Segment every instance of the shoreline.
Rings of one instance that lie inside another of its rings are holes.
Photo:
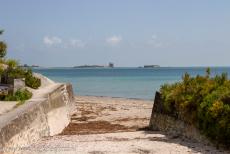
[[[119,99],[135,100],[146,101],[152,101],[153,104],[154,100],[154,96],[153,95],[153,99],[148,99],[138,98],[134,98],[122,97],[110,96],[96,95],[84,95],[80,94],[82,95],[74,94],[75,97],[79,96],[88,97],[93,97],[104,98]]]

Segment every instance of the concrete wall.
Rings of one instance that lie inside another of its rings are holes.
[[[13,86],[14,90],[13,91],[14,94],[17,90],[24,89],[25,89],[26,85],[25,87],[25,78],[22,78],[18,79],[14,79]]]
[[[17,108],[11,111],[4,115],[0,116],[0,153],[4,152],[6,153],[10,153],[21,150],[20,148],[28,145],[36,141],[42,137],[47,136],[51,136],[59,133],[69,124],[70,120],[70,113],[73,103],[74,99],[72,87],[70,84],[66,85],[67,84],[58,84],[51,88],[53,89],[46,93],[45,96],[33,98],[24,104]]]
[[[156,92],[152,111],[152,115],[151,115],[149,127],[150,129],[158,131],[159,130],[164,132],[169,135],[175,137],[179,137],[177,136],[188,138],[192,140],[202,142],[209,143],[209,141],[202,135],[200,133],[198,129],[192,125],[185,122],[177,119],[172,116],[165,114],[163,108],[163,104],[160,93],[158,92]]]

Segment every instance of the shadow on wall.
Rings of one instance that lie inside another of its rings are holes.
[[[163,103],[161,98],[161,94],[158,92],[156,92],[153,106],[152,113],[150,120],[149,128],[152,130],[158,130],[163,131],[173,136],[180,136],[188,138],[188,139],[200,142],[210,143],[209,142],[203,135],[201,135],[198,129],[192,125],[181,120],[176,119],[175,117],[171,116],[164,112],[163,107]]]

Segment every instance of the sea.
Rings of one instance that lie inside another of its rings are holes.
[[[192,76],[205,74],[206,67],[167,67],[145,68],[67,68],[63,68],[34,68],[33,70],[38,73],[40,73],[57,82],[67,82],[72,84],[74,91],[75,95],[96,96],[102,96],[117,97],[138,99],[153,100],[156,91],[160,89],[161,86],[168,83],[172,83],[176,82],[181,81],[183,74],[187,72]],[[211,67],[211,74],[212,76],[223,73],[227,73],[230,74],[230,67]]]

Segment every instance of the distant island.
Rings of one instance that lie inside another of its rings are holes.
[[[114,66],[114,64],[112,63],[107,64],[109,65],[86,65],[74,66],[74,68],[113,68]]]
[[[161,67],[159,65],[144,65],[144,68],[150,68]]]
[[[20,65],[20,67],[28,68],[29,67],[35,68],[36,67],[40,67],[37,65],[33,65],[23,64],[25,65]]]
[[[143,67],[141,66],[137,68],[152,68],[161,67],[158,65],[144,65]]]

